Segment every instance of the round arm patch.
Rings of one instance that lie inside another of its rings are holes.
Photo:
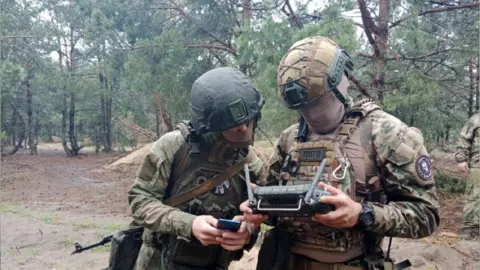
[[[420,155],[422,156],[418,157],[415,163],[416,171],[418,176],[422,179],[427,181],[432,179],[433,173],[432,163],[430,159],[427,155]]]

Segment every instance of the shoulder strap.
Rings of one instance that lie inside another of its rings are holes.
[[[351,135],[358,127],[359,122],[369,114],[376,110],[382,110],[382,107],[377,104],[374,100],[370,99],[364,99],[355,103],[345,114],[345,118],[339,132],[338,138],[341,143],[346,143]]]
[[[163,202],[165,204],[171,206],[176,206],[201,195],[207,192],[227,179],[232,177],[238,173],[242,170],[244,165],[247,161],[247,156],[243,160],[230,167],[221,173],[216,175],[204,182],[204,183],[178,195],[172,197]]]

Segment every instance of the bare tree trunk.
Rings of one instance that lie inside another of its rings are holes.
[[[104,151],[107,151],[108,145],[106,133],[107,133],[106,126],[106,118],[105,97],[105,91],[104,87],[105,85],[104,81],[105,79],[101,66],[101,58],[99,54],[98,58],[99,66],[99,80],[102,91],[100,95],[100,119],[99,138],[100,140],[103,145]]]
[[[113,138],[112,133],[112,100],[110,88],[106,74],[106,70],[102,58],[99,53],[98,57],[99,69],[99,79],[102,90],[103,89],[100,100],[101,104],[101,110],[100,114],[101,124],[101,130],[100,134],[102,139],[104,149],[102,151],[108,152],[112,151],[113,147],[112,148],[113,143],[112,142]],[[105,42],[103,45],[103,57],[106,54],[105,49]]]
[[[26,125],[24,120],[20,113],[18,111],[16,107],[12,104],[11,106],[13,110],[13,112],[16,118],[18,118],[20,125],[19,124],[20,127],[18,131],[17,129],[19,137],[18,138],[18,142],[16,141],[13,143],[14,147],[8,154],[8,155],[12,155],[14,154],[20,149],[25,138],[26,129]],[[16,126],[13,128],[17,128]]]
[[[7,131],[6,134],[8,134],[7,124],[6,115],[6,104],[5,99],[4,97],[0,97],[0,115],[1,131]]]
[[[251,0],[242,0],[243,12],[242,11],[243,19],[243,25],[244,27],[248,27],[250,26],[251,14]]]
[[[251,0],[242,0],[242,8],[243,6],[242,19],[243,29],[247,30],[250,26],[251,16]],[[245,74],[249,75],[248,69],[249,65],[248,61],[240,64],[239,69]]]
[[[17,139],[15,130],[17,123],[17,115],[15,111],[15,109],[12,113],[11,133],[11,144],[12,146],[16,145],[17,141]]]
[[[65,152],[67,156],[72,156],[74,155],[72,151],[68,146],[67,141],[67,121],[68,99],[68,95],[66,92],[66,87],[64,84],[62,87],[64,92],[63,96],[62,109],[62,118],[61,129],[62,145]],[[61,49],[60,40],[59,43],[59,50],[58,48],[59,60],[60,70],[63,71],[63,54]]]
[[[70,144],[73,155],[78,155],[81,149],[77,142],[75,128],[76,101],[76,96],[73,90],[70,94],[70,98],[69,119],[69,134]],[[74,33],[72,25],[70,28],[70,64],[69,66],[70,76],[73,80],[73,75],[75,71],[75,60],[74,49],[75,43],[73,33]]]
[[[64,93],[63,97],[62,116],[62,128],[61,126],[62,132],[62,145],[67,156],[73,156],[74,154],[72,150],[68,147],[67,142],[67,120],[68,100],[68,94],[66,93]]]
[[[106,138],[107,146],[106,151],[108,152],[112,151],[113,140],[112,131],[112,98],[110,94],[112,92],[109,92],[109,94],[105,99],[105,114],[106,120],[105,118],[106,130]],[[107,82],[108,82],[106,79],[106,89],[109,87]]]
[[[78,154],[81,148],[78,144],[76,139],[75,120],[76,106],[75,93],[71,92],[70,94],[70,98],[69,119],[69,136],[72,152],[75,156],[76,155]]]
[[[28,132],[28,143],[30,150],[31,155],[38,155],[35,139],[35,130],[36,126],[34,122],[33,109],[32,98],[32,94],[30,82],[31,76],[31,72],[29,68],[27,68],[27,76],[24,82],[25,88],[26,86],[26,95],[27,93],[26,102],[27,110]]]
[[[473,105],[474,107],[473,100],[475,91],[474,87],[475,81],[473,70],[473,59],[470,59],[468,62],[468,72],[470,80],[469,89],[468,109],[468,118],[470,118],[473,114]]]
[[[477,57],[476,74],[477,91],[476,92],[476,112],[480,112],[480,69],[480,57]]]
[[[40,113],[36,112],[35,114],[36,116],[34,120],[35,124],[34,133],[35,146],[37,146],[39,141],[39,136],[41,129],[40,120],[39,122],[38,115]]]
[[[445,128],[446,128],[445,135],[445,144],[448,144],[449,142],[449,138],[451,126],[450,125],[446,125]]]
[[[156,123],[155,129],[156,133],[156,135],[159,139],[161,136],[162,122],[162,114],[160,104],[161,100],[160,99],[160,94],[157,92],[155,95],[156,100],[155,98]]]
[[[385,74],[385,56],[388,48],[389,28],[388,24],[389,20],[390,4],[390,0],[380,0],[379,7],[379,16],[377,25],[373,20],[364,0],[357,0],[361,14],[365,32],[368,40],[373,49],[373,54],[372,58],[375,64],[375,72],[372,83],[372,87],[378,91],[377,97],[380,102],[382,101],[384,96]]]
[[[163,104],[160,93],[158,91],[155,95],[156,111],[156,126],[157,136],[159,139],[161,135],[166,133],[172,130],[172,127],[169,115],[168,114],[163,106]]]

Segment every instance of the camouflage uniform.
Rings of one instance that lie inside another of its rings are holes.
[[[478,129],[480,126],[480,114],[478,113],[470,118],[461,130],[455,158],[456,158],[457,163],[467,162],[469,166],[469,173],[468,180],[465,192],[466,200],[463,211],[464,219],[462,226],[462,230],[466,233],[476,236],[478,236],[480,232],[480,130]]]
[[[439,225],[439,206],[429,154],[424,146],[422,135],[393,116],[385,112],[371,100],[364,100],[352,105],[347,97],[336,88],[342,77],[344,70],[348,74],[352,65],[332,41],[322,37],[313,37],[296,42],[289,50],[279,67],[277,80],[280,94],[290,108],[297,109],[304,103],[312,102],[325,94],[325,88],[330,89],[340,101],[345,104],[345,116],[340,124],[332,131],[325,134],[316,134],[304,121],[289,127],[281,133],[269,162],[269,172],[265,185],[301,184],[312,180],[320,160],[302,159],[302,150],[306,153],[325,149],[328,168],[321,180],[341,190],[357,202],[362,202],[373,210],[375,218],[373,224],[367,228],[336,229],[308,219],[297,219],[279,218],[268,222],[293,236],[289,269],[365,269],[364,262],[365,242],[367,233],[376,235],[376,245],[380,244],[383,237],[421,238],[431,235]],[[390,203],[386,204],[385,195],[378,179],[384,174]],[[375,266],[383,270],[383,265],[379,263]],[[344,174],[342,179],[336,176]]]
[[[243,250],[233,252],[225,250],[219,245],[203,246],[192,234],[192,224],[197,215],[211,215],[216,218],[231,219],[240,213],[238,205],[247,198],[242,171],[210,191],[175,207],[164,204],[164,200],[185,192],[199,185],[245,158],[253,171],[251,177],[255,180],[262,174],[263,162],[251,151],[250,144],[228,142],[219,132],[248,121],[250,130],[254,128],[263,100],[259,92],[252,92],[253,88],[239,71],[228,68],[221,68],[205,74],[196,81],[192,90],[192,111],[198,110],[191,123],[186,122],[178,125],[177,129],[166,134],[156,141],[140,165],[135,182],[128,193],[128,197],[133,217],[136,224],[145,228],[142,238],[143,242],[136,263],[135,269],[226,269],[232,260],[237,260],[243,255]],[[247,104],[242,112],[242,107],[230,106],[223,112],[219,106],[234,100],[233,104],[243,104],[237,102],[240,95]],[[247,115],[242,121],[226,120],[231,110],[234,119]],[[248,249],[254,244],[256,237],[252,235],[250,243],[243,248]],[[225,121],[207,122],[221,116]],[[219,116],[211,107],[221,111],[224,115]],[[209,107],[202,107],[206,102],[204,98],[209,100]],[[212,95],[219,95],[215,101],[209,98]],[[259,100],[249,100],[253,95]],[[253,232],[253,227],[249,227],[249,231]],[[227,79],[222,82],[219,77]]]

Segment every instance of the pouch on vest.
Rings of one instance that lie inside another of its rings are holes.
[[[109,270],[130,270],[134,269],[135,263],[140,249],[142,244],[142,234],[140,233],[127,234],[122,231],[117,231],[113,236],[111,242],[111,248],[109,262]]]
[[[199,267],[211,267],[215,265],[217,261],[219,252],[221,252],[221,246],[217,245],[204,246],[197,240],[193,238],[190,242],[184,241],[186,240],[177,239],[174,243],[172,251],[172,262],[179,264],[188,265]]]

